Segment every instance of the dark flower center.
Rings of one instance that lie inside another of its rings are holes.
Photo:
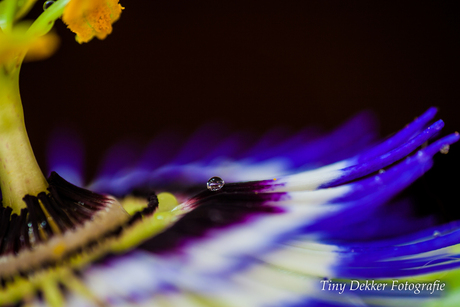
[[[67,257],[75,254],[90,246],[94,246],[102,238],[119,234],[124,226],[132,224],[137,219],[135,216],[131,217],[115,199],[110,196],[103,195],[75,186],[53,172],[48,179],[48,193],[42,192],[36,196],[26,195],[23,199],[27,206],[21,210],[20,214],[12,213],[11,207],[0,207],[0,279],[9,278],[19,273],[25,274],[50,264],[56,263]],[[157,205],[152,196],[151,204],[140,214],[148,214],[154,211]]]
[[[0,255],[10,254],[11,253],[16,254],[23,249],[30,249],[40,242],[46,241],[50,239],[55,235],[64,233],[70,229],[75,229],[78,225],[82,225],[93,217],[98,211],[106,208],[110,201],[108,197],[77,187],[69,183],[62,178],[57,173],[53,172],[48,179],[49,185],[49,193],[42,192],[36,196],[26,195],[23,199],[28,207],[22,209],[19,215],[15,214],[11,214],[12,210],[8,207],[4,207],[0,208],[1,223],[0,228]]]

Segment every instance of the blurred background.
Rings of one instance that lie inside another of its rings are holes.
[[[446,121],[445,134],[460,129],[459,97],[460,12],[456,1],[359,1],[247,0],[217,1],[163,0],[133,1],[125,0],[120,3],[126,7],[112,34],[103,41],[95,39],[87,44],[79,45],[60,20],[56,22],[56,30],[62,40],[59,51],[48,60],[24,64],[21,77],[21,87],[28,131],[40,164],[44,169],[46,144],[52,130],[61,125],[70,125],[80,132],[86,147],[88,176],[94,175],[104,151],[120,139],[133,136],[143,145],[164,127],[173,127],[188,134],[210,120],[228,123],[232,128],[260,134],[276,126],[283,126],[295,131],[307,126],[318,126],[326,130],[332,129],[361,110],[373,111],[380,122],[380,134],[385,136],[399,129],[430,106],[439,106],[439,117]],[[434,169],[417,184],[423,198],[430,198],[429,206],[449,217],[459,204],[458,187],[460,149],[457,143],[448,155],[438,155]],[[41,12],[41,4],[37,3],[37,10],[30,15]]]

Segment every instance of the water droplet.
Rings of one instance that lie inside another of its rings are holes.
[[[30,222],[27,224],[29,228],[32,227],[32,223]]]
[[[383,169],[381,169],[377,172],[380,174],[385,173],[385,170]]]
[[[42,229],[43,228],[47,225],[47,222],[46,221],[42,221],[40,225]]]
[[[52,4],[54,4],[55,1],[45,1],[43,5],[43,10],[45,10],[49,8]]]
[[[438,231],[434,231],[433,233],[433,237],[440,237],[441,235],[442,234]]]
[[[209,179],[207,183],[207,189],[211,191],[216,191],[221,190],[225,183],[224,180],[219,177],[213,177]]]
[[[447,154],[448,153],[450,148],[449,144],[445,144],[445,146],[444,144],[440,150],[440,153],[445,154]]]

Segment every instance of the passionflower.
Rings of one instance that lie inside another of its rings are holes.
[[[100,39],[105,39],[107,35],[112,32],[112,24],[119,19],[123,7],[118,2],[118,0],[71,0],[65,9],[62,18],[70,30],[76,33],[76,38],[77,42],[82,43],[88,42],[95,36]]]
[[[100,194],[77,188],[53,173],[48,179],[50,194],[37,196],[48,211],[49,202],[78,197],[78,201],[63,202],[78,209],[64,209],[68,219],[77,223],[62,226],[62,235],[50,232],[52,239],[35,244],[35,248],[20,247],[15,257],[14,243],[11,252],[3,252],[4,266],[0,268],[7,285],[0,297],[14,303],[23,300],[36,304],[88,306],[109,305],[160,305],[165,301],[181,306],[196,302],[216,306],[346,306],[355,304],[393,306],[431,302],[438,305],[449,301],[455,275],[444,273],[460,266],[457,248],[460,226],[457,222],[440,224],[430,218],[416,217],[408,201],[394,197],[432,167],[434,154],[447,152],[449,146],[459,140],[457,132],[437,139],[444,122],[433,120],[437,109],[431,108],[400,131],[383,141],[374,141],[371,121],[365,114],[361,114],[329,134],[312,137],[304,131],[269,144],[263,138],[251,146],[243,139],[236,140],[235,135],[217,136],[222,140],[219,145],[203,144],[209,129],[199,130],[185,146],[172,151],[167,149],[162,134],[153,140],[140,160],[129,164],[122,162],[128,148],[116,145],[108,154],[101,172],[86,186]],[[78,141],[62,131],[55,135],[50,146],[50,168],[72,177],[75,182],[84,182],[81,169],[82,152]],[[91,227],[94,218],[84,220],[84,213],[105,211],[109,198],[104,193],[115,194],[129,216],[120,209],[107,220],[96,218],[98,232],[91,228],[91,240],[78,239],[81,228]],[[28,256],[39,251],[48,257],[36,259]],[[194,152],[193,159],[187,159],[183,152]],[[173,191],[176,196],[163,192],[156,195],[153,191]],[[31,196],[24,199],[30,208]],[[276,175],[263,180],[268,172]],[[28,298],[20,293],[27,288]],[[52,207],[56,212],[62,205]],[[37,291],[44,294],[35,298]],[[9,279],[4,277],[8,268]],[[66,152],[80,154],[62,155]],[[265,138],[273,138],[270,132]]]
[[[171,135],[158,135],[138,162],[126,158],[129,148],[119,145],[109,152],[99,174],[87,184],[82,175],[82,151],[78,141],[67,134],[56,134],[50,146],[50,175],[46,180],[36,161],[26,133],[19,90],[19,71],[23,56],[30,45],[26,44],[19,47],[0,64],[0,184],[2,195],[0,214],[0,305],[55,306],[283,306],[418,305],[430,301],[435,306],[456,302],[455,278],[458,273],[445,274],[460,266],[458,250],[460,227],[458,222],[441,224],[432,219],[417,217],[408,201],[394,197],[432,167],[434,154],[448,152],[449,146],[460,139],[458,132],[439,138],[443,120],[433,121],[437,111],[432,107],[397,133],[381,141],[375,140],[372,120],[364,112],[329,134],[314,136],[305,131],[275,139],[271,132],[257,141],[249,141],[239,135],[208,135],[210,129],[199,130],[184,146],[175,146]],[[34,39],[46,34],[65,9],[79,18],[102,21],[96,33],[77,30],[77,39],[108,34],[105,17],[118,14],[84,1],[59,0],[46,7],[45,11],[24,33]],[[22,3],[27,8],[18,8],[16,1],[5,0],[0,7],[0,26],[5,36],[13,32],[17,20],[34,2],[29,0]],[[15,45],[9,41],[2,51]]]

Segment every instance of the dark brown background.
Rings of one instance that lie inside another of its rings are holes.
[[[381,122],[381,133],[386,135],[400,128],[430,106],[439,106],[439,116],[446,121],[446,133],[460,129],[459,112],[459,10],[453,1],[311,1],[299,0],[229,1],[151,0],[147,1],[121,1],[126,8],[121,18],[114,26],[114,32],[104,41],[96,40],[79,46],[60,20],[57,24],[57,31],[62,39],[61,50],[49,60],[24,65],[21,82],[27,127],[40,163],[44,165],[45,145],[51,130],[62,123],[70,123],[80,131],[86,142],[88,157],[88,173],[93,174],[104,150],[121,138],[135,135],[144,143],[161,128],[170,125],[190,133],[204,122],[214,119],[225,121],[236,127],[259,133],[277,125],[298,129],[307,125],[319,125],[329,130],[362,109],[369,109],[376,113]],[[449,155],[438,158],[435,176],[426,183],[444,203],[458,202],[458,195],[451,190],[459,185],[458,160],[460,156],[457,143]]]

